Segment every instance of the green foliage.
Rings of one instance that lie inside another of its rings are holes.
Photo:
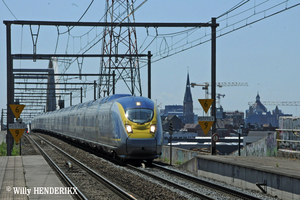
[[[0,156],[6,156],[7,154],[7,147],[6,143],[2,142],[2,144],[0,144]]]
[[[0,156],[7,156],[7,144],[3,142],[2,143],[1,145],[0,143]],[[15,142],[12,150],[12,156],[19,156],[19,151],[20,153],[19,148],[20,148],[19,145],[16,145]]]
[[[176,165],[181,165],[183,163],[180,161],[175,162]]]
[[[14,144],[12,151],[12,156],[19,156],[20,149],[19,151],[20,148],[19,145],[16,145],[15,141]]]

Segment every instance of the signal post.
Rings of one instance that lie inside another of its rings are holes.
[[[198,122],[202,129],[205,135],[207,135],[207,134],[213,125],[215,121],[215,116],[202,116],[204,117],[199,117],[199,121]],[[211,143],[211,155],[215,155],[216,153],[216,142],[219,140],[219,136],[215,133],[215,129],[212,130]],[[198,99],[198,100],[202,107],[205,112],[206,114],[214,101],[214,99]]]
[[[18,144],[22,136],[25,131],[26,127],[26,124],[22,122],[22,120],[23,119],[19,118],[25,106],[26,105],[13,104],[9,104],[9,106],[11,109],[15,117],[17,122],[8,124],[8,127],[9,131],[13,137],[16,143]],[[7,156],[11,156],[12,147],[10,148],[8,144],[7,146]],[[20,144],[20,156],[21,154],[21,142]]]
[[[170,143],[170,165],[172,165],[172,142],[173,128],[172,122],[170,122],[169,127],[169,135],[170,141],[169,139]]]

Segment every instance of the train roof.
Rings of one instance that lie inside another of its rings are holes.
[[[108,97],[107,101],[105,102],[108,102],[119,98],[131,96],[130,94],[115,94],[113,95]]]
[[[115,101],[119,103],[123,106],[124,110],[131,109],[131,108],[135,108],[139,107],[140,108],[153,109],[154,107],[154,103],[151,99],[144,97],[138,97],[130,96],[128,97],[120,98]],[[139,105],[136,103],[139,102]]]

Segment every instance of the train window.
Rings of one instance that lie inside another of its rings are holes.
[[[125,114],[128,119],[133,122],[138,123],[145,123],[151,121],[153,117],[153,111],[148,109],[128,109],[127,111],[126,109],[126,114]]]

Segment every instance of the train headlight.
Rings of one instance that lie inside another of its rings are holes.
[[[130,126],[132,125],[126,125],[126,129],[128,133],[132,133],[133,131],[132,127]]]
[[[150,128],[150,132],[153,133],[155,132],[156,128],[156,126],[155,125],[151,125]]]

